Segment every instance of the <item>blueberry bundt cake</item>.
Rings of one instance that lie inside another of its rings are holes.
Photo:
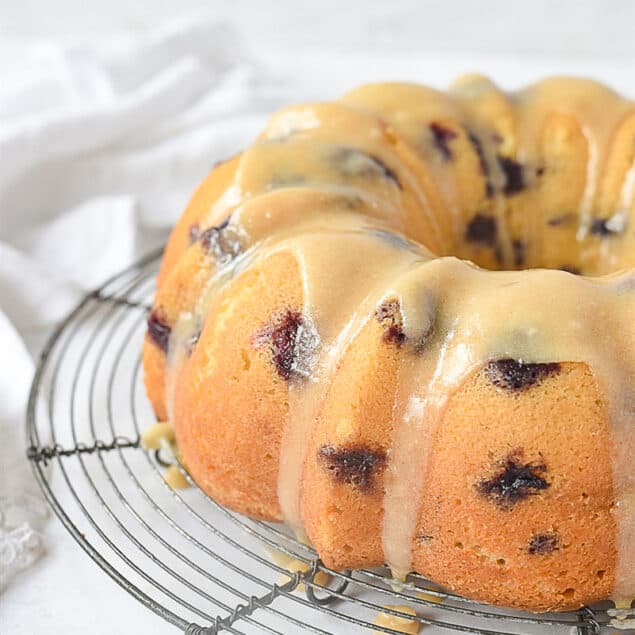
[[[197,190],[166,247],[144,349],[145,383],[158,419],[174,423],[180,455],[195,482],[215,500],[250,517],[285,522],[312,544],[328,567],[357,568],[388,564],[397,577],[414,571],[459,594],[490,603],[533,610],[568,609],[607,598],[630,604],[635,586],[635,104],[593,81],[555,78],[506,94],[482,76],[467,76],[443,93],[413,84],[364,85],[335,102],[294,106],[277,113],[257,141],[243,153],[217,166]]]

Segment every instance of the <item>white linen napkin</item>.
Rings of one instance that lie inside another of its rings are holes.
[[[40,348],[48,332],[86,292],[160,242],[181,211],[196,184],[216,162],[248,143],[263,125],[267,113],[291,98],[291,88],[247,59],[233,32],[221,23],[200,19],[176,21],[143,36],[120,35],[88,48],[40,44],[26,50],[12,72],[0,80],[0,351],[0,469],[0,590],[16,572],[32,563],[42,551],[41,526],[47,512],[25,459],[24,412],[34,366],[31,356]]]

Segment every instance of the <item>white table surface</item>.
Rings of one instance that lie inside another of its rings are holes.
[[[97,4],[78,0],[0,0],[0,48],[37,37],[60,38],[67,41],[84,41],[99,37],[114,28],[147,29],[162,17],[186,11],[207,11],[226,18],[263,55],[289,73],[307,73],[305,61],[321,49],[333,57],[341,55],[346,64],[328,70],[334,94],[350,84],[352,77],[366,79],[410,77],[442,86],[461,71],[477,69],[491,74],[505,84],[515,86],[545,74],[570,73],[595,75],[631,94],[635,94],[635,4],[629,0],[557,2],[542,0],[520,3],[498,0],[487,2],[375,2],[323,0],[312,5],[290,1],[271,3],[210,3],[203,0],[136,0],[111,0],[97,8]],[[98,569],[76,545],[56,519],[51,519],[45,531],[47,553],[38,564],[14,580],[0,597],[0,632],[15,635],[35,635],[39,633],[113,635],[120,633],[175,633],[174,629],[139,604]],[[364,64],[364,53],[369,46],[385,60],[369,71]],[[0,72],[12,60],[0,57]]]

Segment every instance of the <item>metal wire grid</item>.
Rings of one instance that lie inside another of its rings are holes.
[[[208,498],[197,487],[175,492],[164,483],[159,458],[139,447],[139,433],[154,420],[141,381],[140,353],[160,252],[155,252],[90,293],[57,329],[43,351],[30,394],[27,422],[29,446],[28,453],[36,478],[54,511],[83,550],[116,582],[145,605],[188,635],[210,635],[216,633],[360,633],[372,630],[388,633],[399,632],[372,624],[378,611],[413,619],[409,615],[383,608],[387,604],[407,604],[417,609],[417,621],[435,628],[426,632],[464,632],[492,635],[511,633],[600,633],[610,620],[603,607],[539,616],[487,607],[442,591],[415,574],[400,589],[393,587],[385,569],[339,572],[326,569],[313,551],[290,536],[280,526],[253,521],[233,513]],[[264,546],[309,564],[309,571],[291,574],[270,560]],[[328,586],[320,585],[314,576],[322,570],[331,576]],[[425,589],[430,599],[415,595]]]

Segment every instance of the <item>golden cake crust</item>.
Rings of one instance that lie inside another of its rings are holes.
[[[372,85],[354,90],[337,103],[293,107],[279,113],[253,147],[215,168],[199,187],[173,231],[165,251],[143,353],[145,388],[158,419],[173,421],[181,457],[194,481],[216,501],[254,518],[287,522],[307,536],[326,565],[338,569],[382,565],[411,569],[454,592],[484,602],[535,611],[568,610],[616,595],[635,594],[624,545],[629,541],[633,438],[635,307],[633,302],[635,254],[635,114],[634,105],[594,82],[553,79],[510,96],[482,77],[468,76],[445,93],[410,84]],[[596,275],[623,269],[622,275],[588,278],[552,271],[510,271],[538,267]],[[403,472],[403,457],[414,440],[412,462],[414,473]],[[405,532],[393,531],[401,499]],[[412,495],[405,499],[397,484],[407,483]],[[496,271],[487,273],[451,254]]]

